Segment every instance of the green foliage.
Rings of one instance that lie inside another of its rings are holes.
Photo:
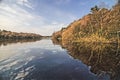
[[[99,11],[100,7],[99,9],[97,5],[94,6],[96,7],[91,8],[91,12],[94,13],[98,11]]]

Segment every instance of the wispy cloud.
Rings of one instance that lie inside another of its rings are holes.
[[[17,4],[25,6],[31,9],[33,9],[33,7],[31,3],[27,0],[17,0]]]
[[[43,35],[50,35],[55,31],[59,30],[61,27],[65,27],[67,25],[64,21],[76,19],[74,18],[76,17],[71,14],[61,11],[56,8],[51,7],[53,6],[42,5],[45,6],[43,10],[45,9],[46,13],[46,14],[43,15],[40,13],[44,12],[40,10],[39,13],[40,14],[35,14],[36,11],[33,10],[35,10],[32,4],[29,0],[4,0],[0,5],[0,29],[4,29],[12,31],[23,32],[32,32],[39,33]],[[62,0],[55,0],[62,4],[64,2],[66,3],[70,1],[71,0],[64,0],[66,1]],[[55,11],[51,13],[51,10]],[[39,6],[37,7],[41,7],[43,6]],[[52,18],[51,20],[49,19]],[[66,19],[67,19],[67,20],[63,20]]]
[[[20,1],[22,2],[22,0],[17,0],[17,3],[15,0],[11,2],[11,0],[8,0],[8,3],[6,3],[6,0],[4,0],[0,6],[0,23],[1,21],[0,25],[4,25],[2,26],[0,26],[0,28],[4,29],[13,30],[17,30],[18,32],[19,28],[19,27],[24,28],[26,26],[25,24],[30,22],[31,20],[35,19],[36,16],[35,16],[31,14],[26,10],[24,8],[20,7],[21,6],[17,4],[21,2]],[[27,0],[24,2],[29,3]],[[24,27],[22,27],[23,25]],[[18,27],[18,31],[17,29]]]

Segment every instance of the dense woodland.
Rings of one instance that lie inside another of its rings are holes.
[[[85,16],[81,19],[75,21],[69,25],[68,26],[67,28],[62,28],[60,31],[53,33],[53,35],[52,39],[62,40],[62,43],[65,44],[71,42],[95,42],[112,43],[118,43],[120,34],[120,4],[118,4],[114,6],[113,5],[112,9],[100,8],[97,6],[96,6],[92,8],[91,9],[91,13]]]
[[[8,31],[4,30],[0,30],[0,41],[7,40],[17,40],[30,39],[40,39],[42,36],[38,34],[30,33],[21,33],[23,32],[20,33]]]
[[[75,21],[69,25],[65,28],[63,28],[59,31],[55,32],[52,37],[53,43],[57,44],[62,45],[62,47],[68,50],[69,54],[73,56],[75,59],[79,59],[84,63],[91,67],[90,70],[99,76],[100,80],[104,78],[101,78],[101,74],[105,74],[106,73],[110,75],[110,80],[119,80],[120,78],[119,73],[120,75],[120,69],[119,71],[120,63],[120,43],[119,45],[120,41],[120,4],[114,5],[112,9],[100,8],[97,6],[91,8],[91,13],[85,16],[81,19]]]

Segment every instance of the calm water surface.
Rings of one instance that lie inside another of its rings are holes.
[[[50,39],[45,39],[38,41],[34,42],[18,43],[11,44],[5,45],[1,45],[0,48],[0,80],[110,80],[109,77],[109,75],[103,75],[102,78],[101,78],[95,74],[90,71],[91,66],[88,66],[81,61],[77,59],[75,59],[71,56],[68,54],[67,50],[60,48],[62,47],[58,45],[54,45]]]

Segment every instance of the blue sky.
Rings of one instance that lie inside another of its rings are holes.
[[[91,6],[92,7],[96,5],[98,5],[102,7],[106,7],[109,8],[113,6],[116,2],[116,0],[2,0],[0,3],[0,29],[4,29],[17,32],[24,32],[37,33],[43,35],[50,35],[55,31],[59,30],[63,27],[65,27],[69,24],[75,20],[76,20],[83,17],[85,15],[89,13],[90,13]]]

